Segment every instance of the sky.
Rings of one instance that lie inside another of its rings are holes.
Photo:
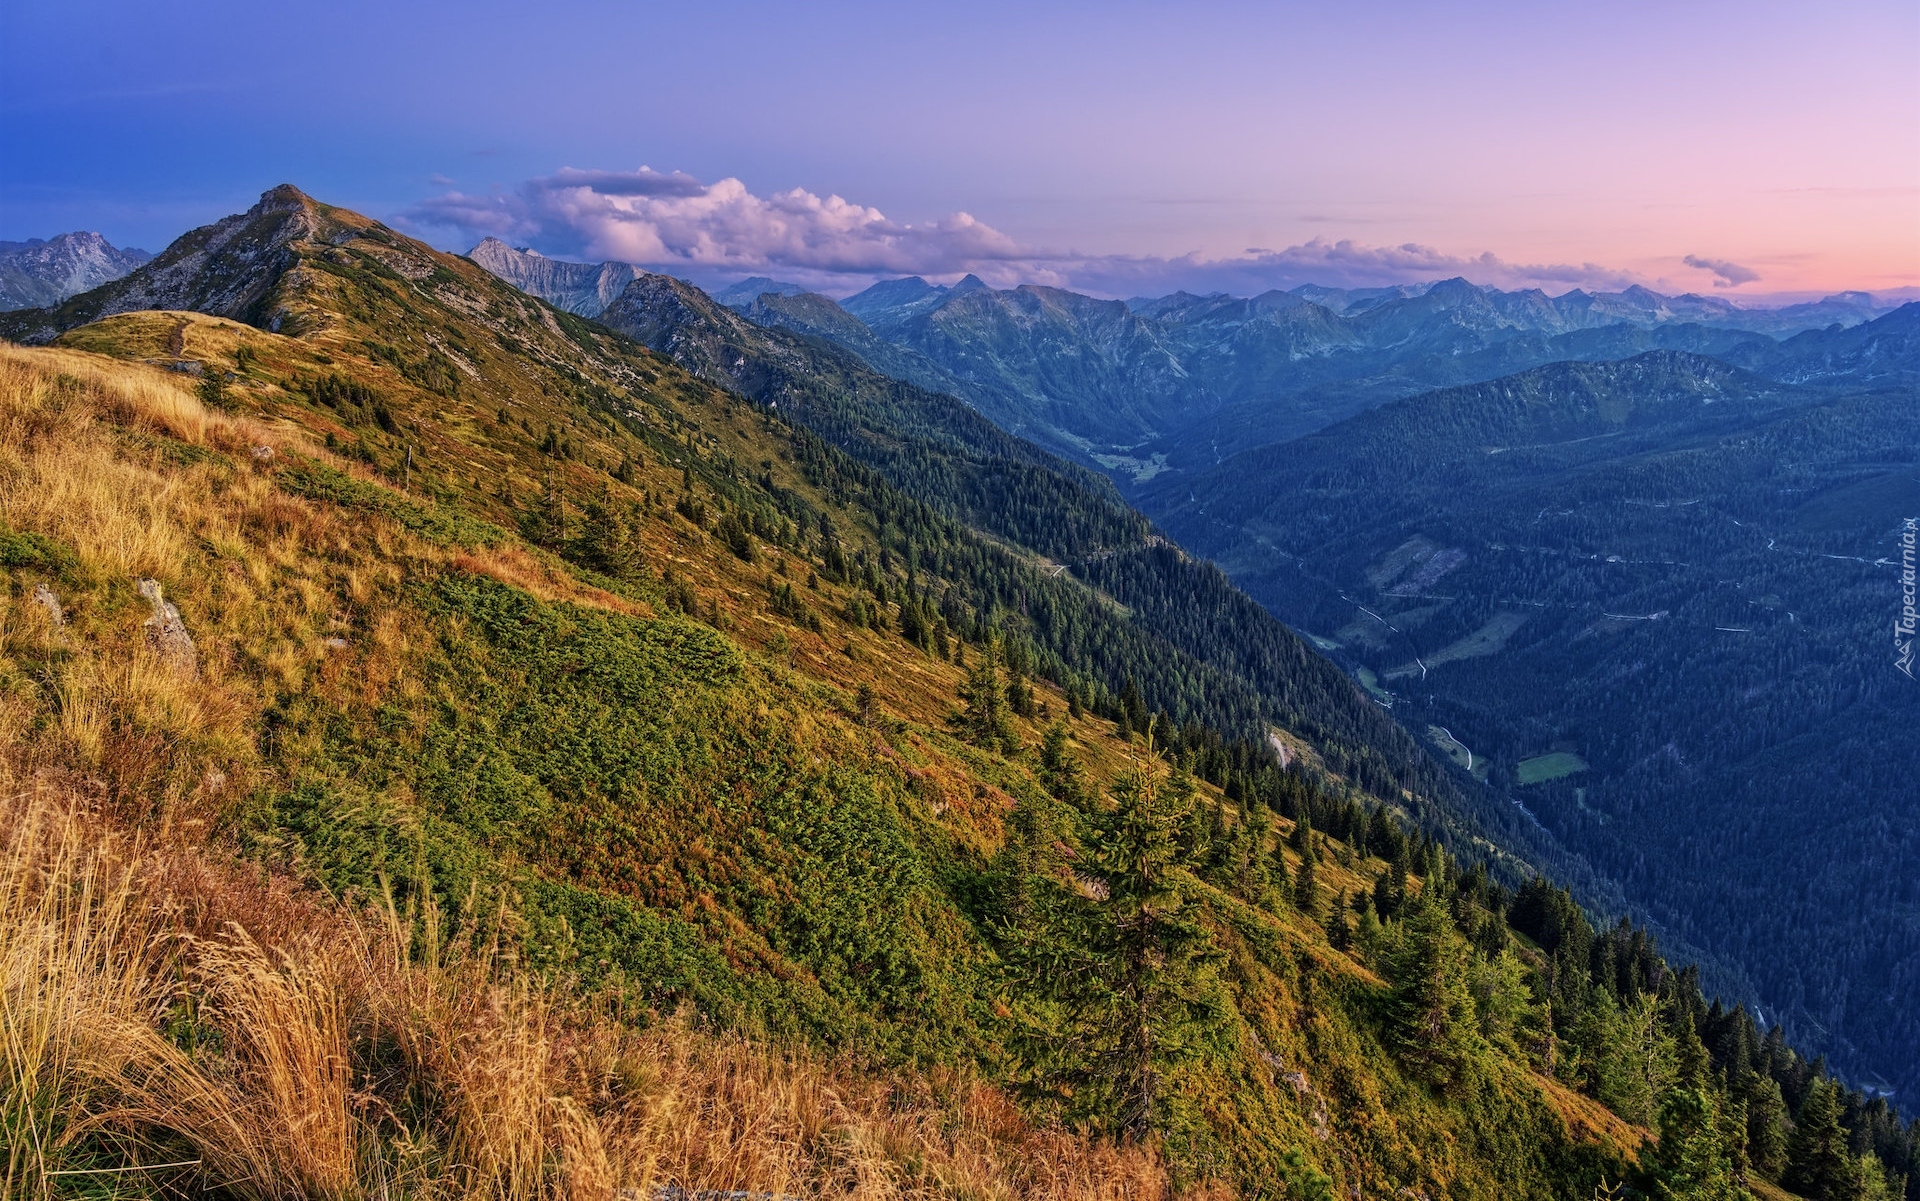
[[[242,209],[283,181],[459,252],[488,234],[562,258],[629,260],[710,283],[763,274],[843,295],[887,275],[1048,283],[1106,295],[1415,282],[1456,275],[1503,287],[1651,287],[1767,304],[1854,288],[1907,295],[1920,286],[1920,3],[1899,2],[1206,4],[488,3],[333,2],[323,6],[133,0],[23,2],[0,6],[0,240],[96,228],[117,244],[157,249],[186,229]]]

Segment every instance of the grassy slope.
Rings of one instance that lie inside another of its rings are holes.
[[[684,1003],[721,1022],[939,1072],[1018,1073],[1001,1000],[1008,986],[972,901],[1011,805],[1038,794],[1029,755],[1008,759],[956,743],[944,726],[962,671],[886,634],[841,623],[842,589],[799,589],[821,632],[767,609],[768,558],[810,568],[790,550],[748,565],[665,505],[689,471],[697,494],[771,492],[831,512],[850,550],[875,545],[860,512],[809,484],[795,438],[761,412],[492,283],[468,264],[434,255],[435,303],[419,299],[421,249],[374,230],[291,274],[278,303],[305,313],[299,340],[187,314],[129,313],[67,335],[67,349],[6,352],[5,520],[47,541],[11,540],[3,721],[15,792],[33,778],[97,796],[113,821],[170,840],[243,848],[344,898],[390,898],[418,953],[428,912],[496,944],[566,992],[603,996],[631,1019],[654,1022]],[[1281,1178],[1293,1148],[1342,1187],[1446,1189],[1459,1196],[1539,1195],[1602,1171],[1633,1137],[1600,1109],[1507,1063],[1463,1098],[1441,1100],[1403,1079],[1378,1038],[1383,986],[1363,965],[1329,947],[1317,925],[1212,893],[1207,906],[1238,1006],[1226,1046],[1184,1080],[1213,1132],[1183,1150],[1192,1165],[1255,1186]],[[695,603],[654,575],[624,583],[583,572],[507,533],[551,470],[576,499],[604,489],[641,506],[645,562],[690,584]],[[200,646],[200,676],[183,681],[142,649],[139,576],[160,579]],[[229,417],[207,414],[172,375],[125,359],[178,358],[238,368]],[[341,372],[376,388],[388,421],[356,424],[303,397],[300,380]],[[1130,754],[1090,719],[1072,728],[1096,778],[1110,778]],[[43,580],[60,592],[70,624],[49,630],[26,592]],[[1326,861],[1323,887],[1360,889],[1383,865]],[[1022,1187],[1021,1133],[995,1144],[1011,1161],[981,1194]],[[578,1103],[620,1147],[618,1105],[592,1094]],[[757,1187],[830,1186],[833,1164],[796,1178],[727,1177]],[[910,1148],[888,1158],[901,1181],[929,1170]],[[875,691],[880,716],[862,721],[852,694],[863,683]],[[1067,1167],[1114,1153],[1068,1139]],[[572,453],[561,460],[537,449],[550,425]],[[694,1166],[676,1179],[706,1184],[720,1177]],[[752,463],[766,483],[739,486]]]

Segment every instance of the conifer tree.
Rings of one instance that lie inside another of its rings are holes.
[[[1113,788],[1113,808],[1096,816],[1087,849],[1087,866],[1106,889],[1088,945],[1089,969],[1078,987],[1077,1010],[1092,1042],[1090,1059],[1123,1133],[1138,1137],[1170,1120],[1170,1100],[1164,1088],[1166,1074],[1197,1055],[1226,1008],[1214,969],[1218,957],[1209,934],[1189,904],[1178,835],[1187,819],[1172,790],[1159,788],[1145,769],[1133,768]]]
[[[1371,894],[1363,891],[1357,900],[1358,913],[1355,941],[1361,953],[1369,964],[1376,964],[1385,939],[1385,932],[1376,915]]]
[[[1678,1069],[1675,1039],[1668,1029],[1658,997],[1648,992],[1617,1003],[1606,989],[1595,989],[1592,1004],[1583,1012],[1573,1039],[1585,1054],[1585,1082],[1600,1101],[1630,1121],[1649,1126],[1655,1122],[1659,1100],[1676,1081]]]
[[[1337,895],[1326,915],[1324,925],[1330,945],[1336,950],[1345,951],[1352,946],[1352,934],[1348,919],[1348,893],[1343,888]]]
[[[1086,791],[1085,769],[1071,749],[1071,738],[1064,721],[1057,720],[1048,727],[1043,736],[1040,751],[1041,780],[1051,795],[1070,804],[1079,805],[1084,802]]]
[[[1408,896],[1407,875],[1404,863],[1396,858],[1390,864],[1389,870],[1377,878],[1373,891],[1373,905],[1379,919],[1384,922],[1399,915],[1404,907]]]
[[[1658,1118],[1659,1138],[1652,1157],[1652,1195],[1662,1201],[1744,1201],[1747,1192],[1737,1184],[1723,1141],[1718,1112],[1711,1091],[1690,1086],[1673,1089],[1661,1103]]]
[[[1019,802],[1008,817],[1006,839],[991,865],[992,888],[999,913],[1000,932],[1004,941],[1015,945],[1035,937],[1044,937],[1058,884],[1062,865],[1058,849],[1061,819],[1053,800],[1036,798]]]
[[[1492,957],[1476,956],[1472,974],[1472,988],[1481,1036],[1487,1043],[1517,1058],[1525,1056],[1523,1045],[1538,1042],[1540,1018],[1527,982],[1527,965],[1508,947]]]
[[[540,509],[537,519],[537,540],[545,545],[557,547],[563,545],[567,540],[568,527],[565,495],[560,485],[557,473],[550,465],[544,474],[544,483]]]
[[[1311,857],[1302,859],[1293,882],[1293,901],[1297,911],[1310,918],[1319,918],[1320,907],[1315,862]]]
[[[1265,901],[1271,889],[1285,888],[1289,879],[1283,854],[1279,853],[1278,840],[1274,836],[1275,819],[1272,811],[1263,806],[1255,806],[1246,820],[1250,847],[1249,878],[1244,886],[1249,890],[1246,895]],[[1267,851],[1270,841],[1274,844],[1272,852]]]
[[[1786,1129],[1786,1108],[1779,1083],[1770,1077],[1756,1074],[1749,1077],[1744,1093],[1746,1108],[1746,1140],[1749,1157],[1755,1170],[1769,1180],[1778,1180],[1786,1165],[1787,1134]]]
[[[1813,1082],[1787,1145],[1787,1166],[1781,1184],[1810,1201],[1861,1201],[1865,1194],[1865,1182],[1861,1166],[1851,1153],[1847,1130],[1841,1125],[1842,1095],[1838,1083],[1824,1078]]]
[[[1476,1043],[1474,1002],[1467,981],[1467,949],[1445,910],[1424,893],[1409,904],[1400,946],[1392,964],[1394,1032],[1398,1053],[1416,1077],[1444,1091],[1460,1084],[1469,1067]]]
[[[1018,739],[1013,727],[999,671],[998,644],[990,641],[958,690],[965,707],[951,719],[959,733],[974,745],[1014,753],[1018,748]]]
[[[1319,899],[1315,872],[1317,856],[1310,817],[1303,808],[1289,837],[1289,843],[1300,856],[1301,861],[1293,882],[1293,899],[1297,910],[1311,918],[1319,917]]]
[[[617,578],[629,578],[638,573],[640,554],[626,506],[611,495],[610,489],[603,485],[583,508],[584,523],[579,540],[579,557],[592,569]]]

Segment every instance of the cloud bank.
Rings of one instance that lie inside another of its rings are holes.
[[[511,192],[476,197],[453,190],[417,206],[404,215],[407,225],[473,240],[490,235],[553,255],[620,261],[662,270],[711,274],[784,272],[812,283],[886,275],[956,273],[1020,261],[1026,253],[1010,238],[963,212],[920,225],[894,222],[876,209],[798,189],[758,197],[733,177],[706,184],[680,173],[663,173],[645,167],[628,173],[566,170],[527,183]]]
[[[1717,288],[1737,287],[1743,284],[1758,281],[1761,277],[1758,272],[1734,262],[1689,255],[1682,259],[1686,266],[1711,272],[1716,277],[1713,286]]]
[[[1233,257],[1088,255],[1026,246],[963,211],[920,225],[896,222],[874,208],[800,189],[758,196],[733,177],[707,184],[680,172],[660,172],[644,166],[634,172],[563,170],[512,189],[479,196],[451,190],[407,210],[399,221],[417,233],[464,248],[489,235],[557,257],[618,261],[710,282],[746,275],[771,275],[841,296],[880,278],[914,274],[949,281],[971,272],[995,287],[1039,282],[1113,297],[1181,291],[1251,294],[1308,283],[1342,287],[1382,286],[1459,276],[1502,288],[1617,289],[1645,280],[1596,264],[1515,264],[1488,253],[1464,257],[1414,243],[1385,247],[1318,238],[1282,249],[1251,248]],[[1728,287],[1758,277],[1734,264],[1688,259],[1690,265],[1707,267]]]

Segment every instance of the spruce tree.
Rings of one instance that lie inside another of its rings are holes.
[[[556,547],[562,546],[567,540],[568,526],[565,494],[560,484],[557,472],[549,465],[544,475],[543,490],[539,513],[535,521],[536,540],[544,545]]]
[[[1166,1073],[1197,1056],[1226,1009],[1215,972],[1218,954],[1188,900],[1189,878],[1183,868],[1179,834],[1187,818],[1173,791],[1157,787],[1146,769],[1136,768],[1123,775],[1113,790],[1113,808],[1095,816],[1085,863],[1106,890],[1088,945],[1090,970],[1078,986],[1077,1010],[1090,1035],[1099,1090],[1108,1095],[1119,1130],[1137,1138],[1171,1120],[1171,1102],[1165,1090]]]
[[[603,485],[583,508],[584,525],[579,538],[578,557],[594,570],[616,578],[631,578],[638,573],[641,560],[627,506],[612,496],[609,488]]]
[[[1316,861],[1312,856],[1302,858],[1293,882],[1293,901],[1297,910],[1306,917],[1317,920],[1320,916],[1320,901],[1316,875]]]
[[[1315,871],[1317,863],[1316,845],[1309,815],[1303,807],[1289,836],[1288,842],[1300,857],[1300,864],[1293,882],[1293,899],[1295,906],[1302,914],[1315,919],[1319,918],[1319,899]]]
[[[1747,1192],[1737,1184],[1723,1141],[1718,1112],[1711,1091],[1690,1086],[1673,1089],[1661,1103],[1658,1118],[1659,1137],[1651,1160],[1652,1195],[1660,1201],[1744,1201]]]
[[[1837,1082],[1822,1078],[1812,1084],[1787,1145],[1787,1167],[1780,1183],[1810,1201],[1858,1201],[1865,1196],[1865,1183],[1861,1169],[1850,1150],[1848,1133],[1841,1123],[1843,1096]]]
[[[1044,733],[1040,749],[1041,780],[1051,795],[1076,807],[1084,803],[1087,789],[1084,768],[1072,750],[1071,740],[1065,721],[1054,721]]]
[[[1394,1036],[1399,1055],[1415,1077],[1442,1091],[1461,1083],[1470,1066],[1476,1041],[1474,1004],[1467,980],[1467,948],[1445,910],[1423,893],[1409,904],[1402,932],[1402,942],[1392,964]]]
[[[1660,1100],[1678,1078],[1676,1041],[1670,1032],[1658,997],[1648,992],[1618,1003],[1609,990],[1596,988],[1574,1031],[1572,1040],[1583,1053],[1585,1082],[1597,1098],[1620,1115],[1637,1124],[1653,1125]]]
[[[1326,915],[1324,924],[1329,943],[1335,950],[1346,951],[1352,946],[1351,928],[1348,919],[1348,893],[1343,888],[1337,895]]]
[[[1018,739],[1014,730],[999,672],[997,643],[989,643],[959,688],[959,696],[965,707],[950,720],[959,733],[974,745],[1014,753],[1018,748]]]
[[[1778,1180],[1786,1165],[1787,1134],[1786,1129],[1786,1107],[1778,1082],[1765,1075],[1750,1075],[1743,1090],[1746,1106],[1746,1139],[1749,1156],[1755,1170],[1769,1180]]]

